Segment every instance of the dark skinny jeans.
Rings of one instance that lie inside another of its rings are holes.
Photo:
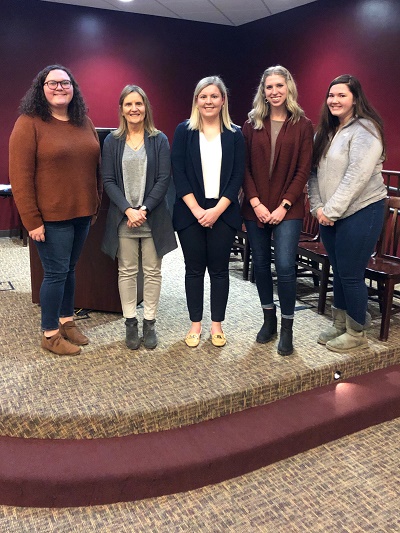
[[[356,322],[361,325],[365,325],[368,300],[368,291],[365,282],[365,269],[372,254],[382,229],[384,212],[384,199],[371,204],[350,216],[336,221],[333,226],[320,226],[321,237],[328,254],[332,266],[333,276],[334,306],[339,309],[346,310],[347,314]]]
[[[75,282],[75,268],[90,228],[91,217],[81,217],[58,222],[44,222],[45,232],[45,242],[35,242],[44,269],[44,276],[40,291],[40,300],[42,317],[41,326],[43,331],[58,330],[60,317],[68,317],[73,316],[74,310]]]
[[[271,270],[271,242],[273,236],[275,268],[277,276],[278,295],[281,309],[281,313],[284,318],[293,318],[296,299],[296,260],[297,248],[302,225],[302,219],[284,220],[277,225],[266,224],[261,228],[257,226],[257,222],[246,220],[245,223],[251,247],[256,284],[262,308],[272,307],[273,301],[273,282]]]

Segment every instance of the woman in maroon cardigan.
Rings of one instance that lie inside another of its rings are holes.
[[[244,185],[245,199],[242,210],[251,246],[256,282],[264,317],[264,322],[256,338],[258,343],[267,343],[273,338],[277,331],[276,309],[273,297],[273,284],[271,270],[271,242],[273,237],[275,266],[278,280],[278,294],[281,310],[281,329],[278,350],[279,355],[290,355],[293,351],[293,342],[292,333],[296,295],[296,281],[295,262],[298,242],[304,215],[304,196],[303,191],[308,178],[311,166],[313,135],[313,127],[298,104],[296,85],[289,71],[281,65],[267,68],[263,74],[247,121],[243,128],[246,146],[246,167]]]

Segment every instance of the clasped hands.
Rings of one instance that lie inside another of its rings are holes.
[[[287,212],[284,207],[280,206],[271,212],[268,209],[264,204],[260,203],[254,208],[253,208],[256,215],[259,221],[265,224],[277,225],[284,219]]]
[[[320,208],[318,208],[316,213],[316,217],[319,223],[320,224],[324,226],[332,226],[334,225],[334,221],[330,220],[329,218],[324,215],[322,207]]]
[[[129,208],[125,211],[125,213],[128,219],[127,224],[129,228],[135,227],[139,227],[147,220],[146,215],[146,211],[141,209],[137,209]]]
[[[192,212],[202,226],[211,229],[219,217],[219,214],[215,207],[207,209],[204,209],[199,206],[199,207],[193,210]]]

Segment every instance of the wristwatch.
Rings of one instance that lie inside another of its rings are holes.
[[[292,205],[286,202],[282,202],[281,205],[282,207],[288,211],[291,209]]]
[[[140,210],[143,210],[147,212],[148,210],[146,206],[144,205],[143,204],[140,208]]]

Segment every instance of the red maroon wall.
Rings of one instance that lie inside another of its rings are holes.
[[[388,159],[385,168],[400,170],[400,132],[397,115],[398,90],[400,74],[398,58],[400,54],[400,3],[396,0],[323,0],[265,19],[236,28],[171,19],[152,17],[30,0],[1,1],[0,36],[0,182],[8,182],[8,139],[17,115],[18,104],[37,72],[47,64],[59,62],[71,68],[79,83],[89,107],[89,113],[96,126],[115,126],[117,122],[117,100],[122,87],[128,83],[137,83],[145,89],[153,106],[156,123],[171,139],[176,124],[186,118],[190,111],[193,88],[199,78],[212,74],[221,74],[231,91],[231,110],[234,121],[240,124],[244,122],[262,71],[268,66],[281,63],[291,70],[298,84],[300,101],[308,116],[315,122],[328,85],[332,78],[343,73],[352,73],[360,78],[368,96],[384,118],[388,143]],[[0,230],[16,228],[17,217],[8,200],[0,201]]]
[[[171,140],[176,125],[189,116],[193,90],[198,79],[211,74],[220,74],[230,83],[225,66],[226,50],[233,39],[236,28],[163,18],[152,17],[31,0],[20,0],[1,5],[0,32],[0,183],[8,183],[8,139],[16,118],[19,103],[38,71],[48,64],[60,63],[71,68],[82,90],[89,109],[89,114],[96,126],[116,126],[118,121],[118,99],[122,88],[128,83],[136,83],[145,89],[151,101],[157,126],[165,132]],[[17,227],[16,210],[11,210],[9,200],[0,200],[0,230]]]
[[[254,92],[263,70],[269,66],[279,63],[287,67],[295,77],[298,86],[300,103],[311,120],[316,123],[330,81],[341,74],[351,74],[359,78],[368,98],[382,116],[384,120],[388,146],[388,156],[384,166],[391,170],[400,170],[400,124],[398,108],[400,77],[400,0],[319,0],[305,6],[237,28],[243,45],[240,56],[235,59],[241,71],[246,73],[242,87],[245,93]],[[238,85],[234,83],[232,87],[237,98]]]

